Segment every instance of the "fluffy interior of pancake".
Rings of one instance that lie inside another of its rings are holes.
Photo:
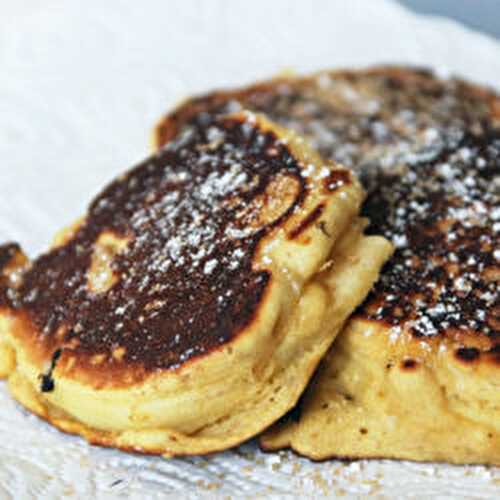
[[[333,456],[352,458],[399,458],[424,461],[445,461],[455,463],[483,463],[500,464],[500,423],[497,417],[500,410],[500,382],[496,376],[493,360],[467,362],[456,358],[454,346],[422,344],[409,336],[391,337],[391,329],[382,324],[361,319],[353,319],[337,339],[321,366],[306,393],[299,422],[289,421],[273,428],[260,439],[263,447],[270,450],[291,447],[299,453],[315,459],[325,459]]]

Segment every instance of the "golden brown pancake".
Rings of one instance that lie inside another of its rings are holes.
[[[57,237],[51,250],[30,263],[16,245],[5,246],[0,252],[0,374],[7,377],[11,394],[30,410],[65,431],[80,434],[93,443],[167,456],[206,453],[231,447],[259,433],[294,406],[317,365],[350,313],[363,301],[392,247],[384,238],[362,235],[367,221],[357,216],[364,194],[350,170],[322,160],[301,138],[252,113],[216,117],[211,123],[184,130],[156,154],[114,181],[92,202],[85,217]]]
[[[350,321],[331,349],[305,396],[298,421],[282,424],[263,436],[261,442],[266,449],[289,447],[316,460],[333,456],[406,458],[413,460],[500,464],[500,134],[485,137],[465,137],[429,164],[411,165],[397,176],[381,176],[363,208],[373,216],[371,230],[380,232],[398,244],[395,255],[387,265],[369,298]]]
[[[209,120],[223,109],[237,109],[242,106],[262,112],[281,124],[303,133],[326,158],[338,160],[358,171],[370,194],[362,212],[373,220],[370,230],[392,239],[397,249],[394,259],[388,263],[373,293],[340,335],[307,392],[303,403],[294,413],[295,423],[287,419],[260,438],[264,449],[289,447],[316,460],[336,456],[352,458],[387,457],[467,463],[500,463],[499,269],[500,233],[499,171],[500,142],[496,130],[500,116],[500,100],[492,91],[462,81],[437,79],[429,71],[404,68],[375,68],[370,70],[322,72],[310,77],[279,78],[240,90],[217,92],[190,100],[162,120],[155,133],[157,145],[172,133]]]

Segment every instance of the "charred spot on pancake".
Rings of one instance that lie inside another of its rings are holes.
[[[327,191],[332,192],[350,183],[351,181],[351,175],[349,171],[345,170],[332,170],[323,180],[323,185]]]
[[[486,353],[487,358],[493,363],[500,366],[500,343],[498,343],[495,345],[488,351]]]
[[[316,222],[321,216],[323,212],[324,208],[324,204],[320,204],[313,209],[304,219],[300,221],[299,225],[292,229],[289,235],[289,239],[295,239],[299,237],[305,230]]]
[[[61,349],[56,350],[52,356],[51,361],[50,367],[47,373],[43,374],[39,376],[41,382],[40,385],[40,392],[52,392],[55,387],[55,383],[52,375],[58,361],[61,355],[62,351]]]
[[[3,275],[4,270],[8,265],[21,251],[20,246],[16,243],[7,243],[0,246],[0,271]]]
[[[42,374],[44,375],[41,375],[41,380],[40,391],[43,392],[51,392],[54,390],[55,386],[54,382],[50,375],[46,374]]]
[[[28,267],[29,261],[19,245],[16,243],[8,243],[0,246],[0,307],[3,306],[13,307],[16,300],[16,291],[21,283],[22,272]]]
[[[270,271],[254,269],[255,252],[260,241],[278,225],[283,223],[303,202],[308,186],[301,174],[302,168],[287,146],[272,131],[266,130],[256,121],[239,117],[220,117],[207,126],[193,127],[182,133],[158,153],[110,184],[92,203],[85,218],[68,241],[38,258],[24,275],[19,292],[19,307],[35,325],[40,341],[50,349],[61,346],[70,350],[77,363],[135,364],[147,370],[174,369],[231,341],[256,315],[271,278]],[[50,390],[51,380],[49,372],[42,379],[44,390]],[[273,198],[277,192],[286,195],[278,206]]]
[[[384,235],[396,245],[395,255],[386,265],[379,280],[362,310],[365,317],[386,322],[396,329],[404,325],[416,337],[422,338],[459,332],[484,336],[491,340],[500,334],[499,325],[492,319],[500,304],[497,279],[492,279],[492,269],[500,269],[500,134],[493,132],[480,137],[458,132],[455,140],[438,152],[429,151],[428,156],[407,164],[397,175],[379,170],[376,185],[364,205],[363,213],[370,217],[372,222],[368,232]]]
[[[402,369],[406,371],[410,371],[414,370],[418,367],[418,363],[415,359],[407,358],[408,359],[404,359],[401,363],[401,369]]]
[[[474,347],[460,347],[455,352],[456,358],[463,362],[470,363],[476,361],[481,356],[480,350]]]
[[[10,263],[16,254],[20,249],[18,245],[14,243],[9,243],[4,245],[0,246],[0,306],[7,305],[9,304],[8,292],[9,288],[9,283],[8,272],[7,268]]]

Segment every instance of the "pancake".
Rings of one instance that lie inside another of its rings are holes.
[[[244,108],[263,113],[275,122],[304,136],[323,157],[360,171],[372,171],[382,164],[386,167],[398,165],[426,153],[430,148],[435,150],[459,129],[466,129],[480,134],[486,122],[500,123],[500,99],[492,90],[457,79],[440,80],[430,70],[388,66],[356,71],[344,70],[320,72],[310,76],[289,76],[279,77],[239,89],[218,91],[188,99],[172,112],[164,116],[153,130],[153,147],[160,147],[182,130],[190,126],[208,123],[214,115]]]
[[[319,362],[350,313],[364,300],[392,248],[384,238],[362,235],[367,221],[357,215],[365,194],[350,170],[322,160],[301,138],[250,112],[214,118],[208,126],[201,125],[180,133],[160,151],[110,184],[91,204],[85,216],[55,238],[54,247],[31,263],[14,243],[0,249],[0,374],[7,378],[11,393],[23,406],[64,431],[79,434],[92,443],[167,456],[207,453],[231,447],[259,433],[293,407]]]
[[[281,423],[261,439],[265,449],[291,447],[299,453],[315,459],[337,456],[348,458],[400,458],[413,460],[500,464],[500,134],[485,138],[465,137],[434,161],[423,165],[409,166],[398,177],[381,175],[378,180],[379,187],[369,197],[364,209],[373,215],[371,230],[380,232],[398,243],[394,258],[389,262],[369,298],[350,321],[327,356],[305,396],[298,421]]]
[[[427,71],[404,68],[378,68],[362,71],[326,71],[310,77],[279,78],[236,91],[217,92],[188,101],[162,120],[154,133],[157,146],[175,130],[188,128],[226,109],[243,106],[263,112],[276,121],[305,135],[324,157],[343,162],[359,173],[369,196],[362,212],[373,220],[369,231],[383,234],[394,242],[397,251],[366,303],[358,310],[334,344],[297,409],[261,437],[262,448],[269,450],[291,447],[299,453],[317,460],[332,457],[359,458],[401,458],[413,460],[500,464],[500,302],[498,294],[500,234],[500,144],[497,130],[500,116],[500,100],[493,91],[458,80],[440,80]]]

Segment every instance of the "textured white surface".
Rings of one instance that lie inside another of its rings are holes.
[[[298,2],[281,0],[223,1],[122,1],[2,0],[0,23],[0,241],[17,240],[33,255],[45,247],[55,231],[79,215],[90,198],[107,180],[146,155],[151,125],[167,108],[186,95],[219,86],[239,84],[266,77],[288,67],[304,71],[336,66],[356,66],[384,62],[399,62],[425,65],[500,87],[500,45],[449,21],[416,17],[390,1],[367,0]],[[92,447],[77,438],[63,435],[21,410],[8,396],[4,386],[0,384],[0,498],[162,498],[169,493],[174,496],[229,495],[342,494],[357,496],[468,498],[500,498],[500,469],[480,467],[462,467],[382,461],[314,464],[289,454],[263,455],[251,443],[237,451],[200,459],[169,460],[143,457]]]

